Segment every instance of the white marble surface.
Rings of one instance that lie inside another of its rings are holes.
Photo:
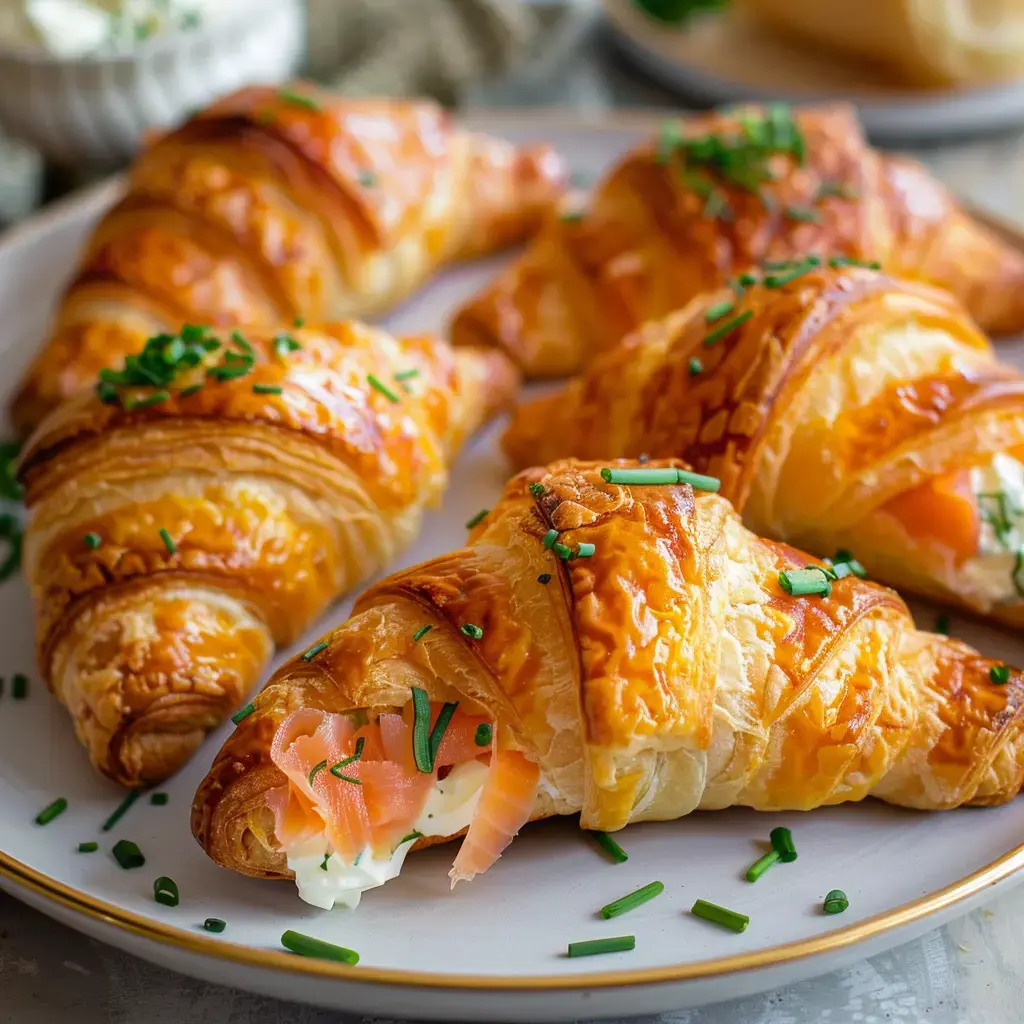
[[[980,1024],[1019,1024],[1024,1017],[1024,892],[1024,887],[988,907],[918,940],[852,968],[757,997],[645,1020],[652,1024]],[[0,893],[0,1024],[47,1024],[62,1019],[81,1024],[316,1024],[356,1022],[352,1017],[275,1001],[182,978],[86,939]],[[476,102],[502,105],[559,104],[592,110],[621,105],[680,106],[675,99],[620,70],[594,39],[552,79],[503,84],[480,92]],[[916,153],[960,193],[992,211],[1024,224],[1024,134]]]

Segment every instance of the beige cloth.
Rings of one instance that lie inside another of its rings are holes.
[[[312,75],[349,94],[402,95],[427,94],[447,103],[456,103],[466,90],[486,79],[503,75],[559,45],[595,9],[592,0],[565,0],[561,3],[534,4],[521,0],[309,0],[309,70]]]

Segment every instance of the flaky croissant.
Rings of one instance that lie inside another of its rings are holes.
[[[996,360],[989,344],[954,297],[947,293],[865,268],[803,264],[757,274],[760,284],[709,293],[666,319],[647,324],[597,361],[562,393],[523,406],[503,441],[512,461],[522,466],[566,455],[678,456],[716,477],[751,529],[823,554],[850,548],[875,578],[1019,626],[1024,618],[1024,375]]]
[[[882,261],[889,271],[939,284],[957,293],[983,328],[999,333],[1024,330],[1024,256],[960,209],[948,191],[916,163],[876,152],[866,144],[852,110],[844,106],[794,111],[783,107],[743,109],[666,123],[661,138],[631,151],[597,187],[588,210],[551,217],[524,255],[456,313],[451,332],[455,344],[493,344],[506,350],[531,377],[550,377],[574,372],[643,322],[677,310],[696,295],[766,261],[785,261],[809,253]]]
[[[682,483],[622,484],[600,464],[569,461],[518,475],[463,549],[400,573],[371,587],[349,621],[325,635],[313,660],[295,659],[275,674],[225,745],[196,795],[191,825],[198,840],[217,863],[255,877],[285,877],[315,853],[313,879],[347,878],[352,854],[400,861],[410,847],[452,837],[422,809],[457,773],[473,766],[477,802],[451,875],[455,882],[486,869],[527,819],[579,812],[583,828],[614,830],[636,821],[675,819],[699,808],[809,809],[870,796],[922,810],[998,803],[1015,797],[1024,778],[1021,672],[991,663],[959,641],[918,631],[896,593],[850,575],[829,582],[825,570],[809,571],[828,593],[796,597],[788,592],[809,556],[750,533],[723,497]],[[435,763],[420,767],[414,748],[416,720],[429,697],[431,732],[442,731]],[[680,462],[604,463],[615,471],[660,469],[678,482]],[[482,747],[463,740],[485,722]],[[437,717],[457,700],[446,733]]]
[[[440,107],[425,101],[369,100],[341,97],[306,83],[288,89],[248,88],[222,99],[149,147],[131,170],[125,195],[96,227],[54,320],[50,339],[30,368],[12,405],[15,426],[31,428],[58,400],[91,386],[100,367],[117,365],[126,354],[140,350],[148,337],[190,321],[222,327],[238,323],[279,325],[301,318],[319,323],[378,314],[410,293],[446,262],[476,256],[520,240],[537,227],[542,213],[562,190],[563,166],[550,147],[519,150],[506,142],[460,130]]]
[[[206,327],[154,338],[118,372],[106,372],[97,390],[68,400],[42,423],[23,452],[20,475],[31,516],[24,540],[23,569],[36,605],[38,660],[42,677],[68,710],[96,768],[128,787],[162,780],[181,766],[207,733],[243,702],[276,647],[294,642],[332,600],[390,560],[416,533],[424,507],[438,498],[446,483],[449,460],[469,432],[512,396],[515,373],[500,353],[452,349],[428,336],[401,338],[352,322],[278,333],[251,331],[218,340]]]

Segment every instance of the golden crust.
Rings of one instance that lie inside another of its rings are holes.
[[[562,187],[563,167],[549,147],[519,150],[504,142],[459,131],[440,107],[425,101],[353,100],[302,84],[294,89],[313,99],[311,107],[289,100],[287,91],[253,86],[223,99],[149,146],[133,167],[124,199],[98,224],[55,319],[49,341],[30,368],[11,409],[14,423],[23,430],[35,425],[56,402],[91,385],[100,367],[117,365],[125,354],[141,349],[147,337],[189,322],[215,325],[291,323],[294,317],[323,323],[379,313],[415,289],[444,263],[488,252],[527,237]]]
[[[262,878],[288,874],[266,806],[266,791],[282,782],[268,751],[277,725],[296,707],[381,710],[404,706],[413,686],[424,687],[434,700],[457,699],[494,717],[508,739],[541,765],[545,781],[534,814],[581,813],[583,827],[615,830],[630,821],[674,819],[695,809],[743,805],[765,810],[808,808],[872,795],[922,809],[998,802],[1015,796],[1024,777],[1024,676],[1014,670],[1003,687],[985,681],[992,664],[958,641],[918,632],[896,593],[852,576],[836,582],[827,597],[792,597],[780,588],[779,571],[805,566],[808,556],[784,545],[759,539],[744,528],[724,498],[688,486],[625,486],[603,482],[599,464],[567,461],[518,475],[463,549],[379,582],[360,599],[350,620],[323,637],[327,647],[310,663],[297,658],[282,668],[254,701],[255,712],[238,726],[196,794],[191,825],[198,840],[217,863]],[[592,542],[594,554],[566,560],[542,542],[552,525],[570,552]],[[484,629],[478,642],[458,628],[469,621]],[[417,642],[412,637],[424,623],[435,627]]]
[[[806,143],[806,162],[778,154],[770,164],[776,180],[762,183],[759,195],[716,180],[716,195],[727,199],[729,215],[709,215],[707,190],[684,172],[676,158],[666,158],[663,142],[645,143],[626,155],[596,189],[584,216],[551,216],[526,253],[455,315],[451,335],[456,344],[493,344],[508,352],[530,377],[549,377],[574,372],[647,320],[665,316],[700,293],[723,286],[727,280],[766,261],[785,261],[810,253],[881,261],[887,271],[940,284],[957,294],[984,328],[1003,333],[1024,329],[1024,257],[960,210],[946,189],[912,161],[883,156],[867,146],[851,108],[838,106],[797,111],[796,118]],[[674,125],[687,138],[742,130],[738,112],[703,115]]]
[[[361,324],[339,324],[291,331],[300,348],[279,356],[270,331],[246,330],[255,365],[236,380],[208,380],[199,392],[182,395],[192,381],[180,381],[162,403],[131,407],[154,389],[126,390],[118,404],[104,404],[93,393],[71,399],[44,421],[25,447],[20,472],[32,518],[25,537],[23,565],[36,605],[38,656],[43,677],[70,711],[98,769],[127,785],[145,784],[168,776],[250,691],[276,645],[291,644],[335,598],[385,564],[415,534],[424,508],[443,492],[450,458],[468,434],[511,398],[517,379],[509,364],[494,352],[454,351],[435,338],[397,338]],[[394,385],[396,402],[370,384],[370,375]],[[412,369],[417,376],[399,383],[393,376]]]

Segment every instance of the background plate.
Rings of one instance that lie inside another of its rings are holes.
[[[1024,800],[999,808],[928,816],[870,803],[801,815],[764,816],[740,810],[630,828],[623,838],[629,863],[611,866],[567,820],[527,828],[491,873],[449,895],[446,874],[454,849],[436,848],[411,858],[401,878],[368,895],[359,911],[322,913],[301,903],[290,884],[259,883],[223,871],[207,860],[188,834],[190,796],[231,725],[211,737],[189,767],[163,789],[171,795],[166,808],[140,800],[111,834],[98,831],[122,794],[92,771],[62,709],[36,683],[28,702],[0,702],[0,885],[70,925],[161,964],[224,984],[352,1011],[453,1020],[536,1020],[650,1013],[754,992],[834,969],[922,932],[1018,877],[1024,862]],[[14,232],[0,248],[0,356],[3,367],[2,402],[45,331],[46,319],[86,232],[119,191],[115,181],[54,209]],[[395,567],[445,552],[465,541],[464,520],[496,498],[509,471],[496,447],[500,424],[476,440],[457,465],[444,507],[428,516],[422,537]],[[548,137],[586,173],[596,174],[648,129],[649,121],[599,128],[532,115],[476,115],[474,124],[517,139]],[[453,306],[495,272],[499,259],[448,273],[385,321],[396,330],[441,328]],[[0,661],[4,674],[32,671],[32,626],[26,589],[19,580],[0,588]],[[802,856],[796,865],[779,867],[754,887],[741,878],[771,826],[793,826]],[[290,927],[359,949],[364,960],[354,969],[294,957],[280,950],[279,937]],[[657,877],[666,883],[665,896],[621,921],[603,922],[595,914],[601,905]],[[637,936],[636,952],[570,962],[563,954],[567,941],[623,933]],[[751,926],[742,936],[716,929],[685,913],[698,896],[750,914]],[[955,631],[996,656],[1022,662],[1024,646],[996,630],[957,620]],[[138,842],[149,860],[142,870],[121,872],[108,851],[122,837]],[[171,910],[152,901],[152,881],[163,873],[178,880],[182,905]],[[38,810],[60,794],[70,799],[70,810],[45,830],[31,824]],[[840,919],[820,913],[821,897],[835,886],[847,890],[852,906]],[[208,936],[199,925],[209,915],[229,922],[223,937]],[[78,855],[78,842],[100,840],[101,853]],[[1013,343],[1003,349],[1013,361],[1024,360],[1024,346]],[[348,613],[348,601],[328,616],[334,622]],[[934,622],[934,610],[922,610],[920,622]]]

